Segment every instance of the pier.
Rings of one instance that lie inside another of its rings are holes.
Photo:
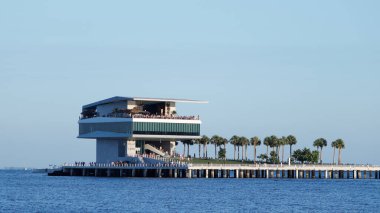
[[[276,178],[289,179],[380,179],[380,166],[358,165],[303,165],[259,164],[244,164],[240,165],[236,164],[166,164],[148,165],[142,164],[117,166],[109,164],[101,164],[96,166],[82,165],[65,165],[48,173],[51,176],[82,176],[105,177],[123,177],[178,178],[257,178],[272,179]]]

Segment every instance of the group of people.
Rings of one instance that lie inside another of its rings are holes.
[[[199,115],[197,116],[181,116],[170,114],[172,115],[164,115],[146,114],[139,114],[121,113],[110,113],[101,117],[110,117],[129,118],[142,118],[161,119],[171,119],[190,120],[199,120]],[[95,117],[97,117],[100,115],[96,114],[95,115],[89,116],[81,116],[80,115],[79,120],[84,119]]]
[[[128,164],[128,162],[124,161],[114,161],[116,162],[111,162],[111,165],[114,166],[127,166]]]
[[[87,164],[84,162],[75,162],[74,165],[77,166],[84,166]]]
[[[190,120],[199,120],[199,116],[186,116],[168,115],[160,115],[146,114],[148,115],[142,114],[136,114],[131,116],[134,118],[144,118],[161,119],[173,119]]]

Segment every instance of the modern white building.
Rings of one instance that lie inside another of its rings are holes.
[[[179,116],[176,110],[176,103],[180,102],[189,103],[208,103],[204,101],[181,99],[141,98],[142,97],[114,97],[103,100],[83,106],[79,123],[79,134],[78,138],[96,139],[96,161],[99,163],[108,163],[118,161],[125,161],[139,154],[145,154],[166,157],[174,155],[175,151],[176,141],[191,140],[200,138],[200,129],[201,121],[199,116]]]

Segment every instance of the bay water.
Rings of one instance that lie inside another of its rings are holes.
[[[380,180],[324,179],[232,179],[192,179],[140,178],[109,178],[87,177],[50,177],[43,173],[34,173],[27,171],[0,170],[0,212],[380,212]]]

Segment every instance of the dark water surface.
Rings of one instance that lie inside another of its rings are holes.
[[[380,212],[380,180],[302,180],[230,179],[178,179],[110,178],[80,177],[49,177],[45,174],[34,174],[29,171],[0,171],[0,212],[195,212],[314,212]]]

